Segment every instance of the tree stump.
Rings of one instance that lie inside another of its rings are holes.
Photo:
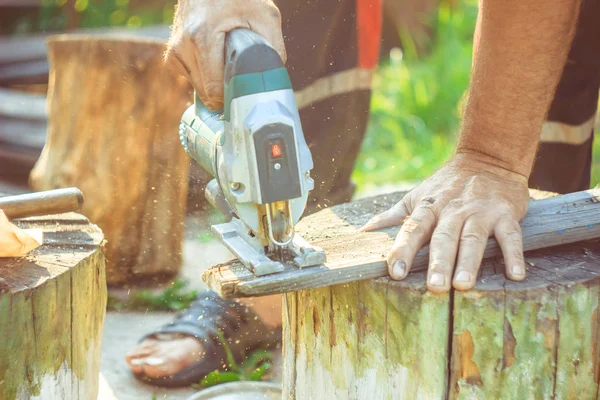
[[[527,255],[528,278],[521,283],[505,280],[502,258],[485,261],[476,289],[437,296],[428,292],[425,285],[425,272],[412,273],[406,280],[397,282],[384,278],[284,294],[284,399],[516,399],[598,399],[600,374],[600,322],[598,315],[600,288],[600,240],[533,252]],[[352,258],[366,249],[353,247],[353,238],[347,234],[401,198],[402,194],[394,194],[335,207],[304,218],[299,228],[301,235],[311,241],[321,238],[320,246],[329,251],[328,258]]]
[[[48,129],[47,142],[30,178],[32,186],[38,190],[75,186],[81,188],[86,200],[81,212],[102,228],[106,237],[107,279],[108,284],[120,284],[143,277],[171,276],[179,272],[187,191],[189,159],[179,141],[177,131],[182,113],[192,100],[191,88],[185,78],[178,75],[163,62],[164,42],[153,39],[75,36],[64,35],[51,38],[48,43],[49,61],[51,66],[48,102]]]
[[[106,291],[104,257],[101,248],[103,240],[102,231],[81,215],[72,213],[59,215],[26,219],[15,223],[22,228],[42,229],[44,233],[43,245],[21,258],[0,258],[0,326],[3,331],[0,343],[0,399],[78,399],[85,400],[96,399],[98,391],[101,343],[106,304]]]

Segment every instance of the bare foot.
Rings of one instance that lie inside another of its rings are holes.
[[[201,360],[205,354],[201,342],[195,338],[190,336],[184,336],[177,334],[161,334],[154,338],[149,338],[144,340],[128,352],[126,359],[134,374],[142,374],[151,378],[161,378],[176,374],[188,366]]]
[[[133,373],[155,379],[165,378],[176,374],[185,368],[203,359],[206,354],[201,342],[194,337],[188,335],[168,333],[169,334],[158,334],[141,342],[128,352],[125,358]],[[251,308],[267,329],[281,329],[281,295],[276,295],[242,301],[246,306]]]

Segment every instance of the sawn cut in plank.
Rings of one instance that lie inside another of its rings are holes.
[[[321,247],[326,252],[328,262],[324,265],[307,268],[300,270],[290,265],[282,272],[257,278],[237,260],[205,270],[203,280],[224,298],[248,297],[291,292],[387,276],[386,254],[391,247],[399,227],[364,233],[357,232],[370,218],[388,209],[403,197],[404,193],[395,193],[365,199],[329,208],[302,219],[296,231],[313,245]],[[538,200],[532,200],[528,213],[521,224],[525,251],[533,250],[598,238],[600,237],[600,188]],[[411,272],[426,270],[428,263],[428,247],[426,246],[416,255]],[[494,238],[489,239],[483,258],[501,256],[501,249]]]

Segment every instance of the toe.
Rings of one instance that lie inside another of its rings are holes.
[[[151,355],[159,350],[159,344],[145,345],[141,344],[136,346],[129,351],[125,356],[126,361],[129,362],[135,359],[144,358]]]
[[[160,378],[170,376],[179,372],[188,366],[202,359],[202,345],[196,338],[189,337],[174,340],[164,341],[160,341],[157,345],[155,350],[149,355],[141,359],[138,359],[141,365],[139,365],[143,374],[151,378]]]

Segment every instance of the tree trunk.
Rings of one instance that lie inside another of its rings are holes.
[[[426,272],[412,273],[406,280],[398,282],[382,278],[284,294],[284,399],[516,399],[597,399],[600,379],[600,334],[598,312],[600,292],[600,241],[593,241],[527,253],[528,279],[520,283],[505,280],[501,257],[485,262],[476,289],[437,296],[428,292],[425,285]],[[387,195],[368,201],[336,207],[303,219],[300,229],[305,238],[328,238],[328,259],[351,258],[365,248],[348,248],[349,234],[359,220],[364,222],[399,199],[399,195]],[[341,240],[338,247],[332,245],[338,236]]]
[[[52,37],[48,42],[49,58],[51,66],[48,106],[49,116],[47,141],[41,156],[31,175],[31,184],[37,191],[75,185],[82,190],[86,199],[82,212],[101,227],[107,239],[107,283],[121,284],[140,277],[157,279],[176,274],[180,268],[183,226],[186,204],[189,160],[178,140],[178,125],[183,112],[192,99],[191,89],[185,78],[174,73],[162,60],[165,44],[161,41],[148,39],[75,36]]]
[[[96,399],[98,391],[101,343],[106,303],[106,291],[104,257],[101,248],[103,240],[102,232],[81,215],[72,213],[48,217],[33,218],[16,222],[22,228],[42,229],[44,233],[43,245],[22,258],[0,258],[0,327],[4,330],[0,346],[0,398],[8,400],[15,399]]]

